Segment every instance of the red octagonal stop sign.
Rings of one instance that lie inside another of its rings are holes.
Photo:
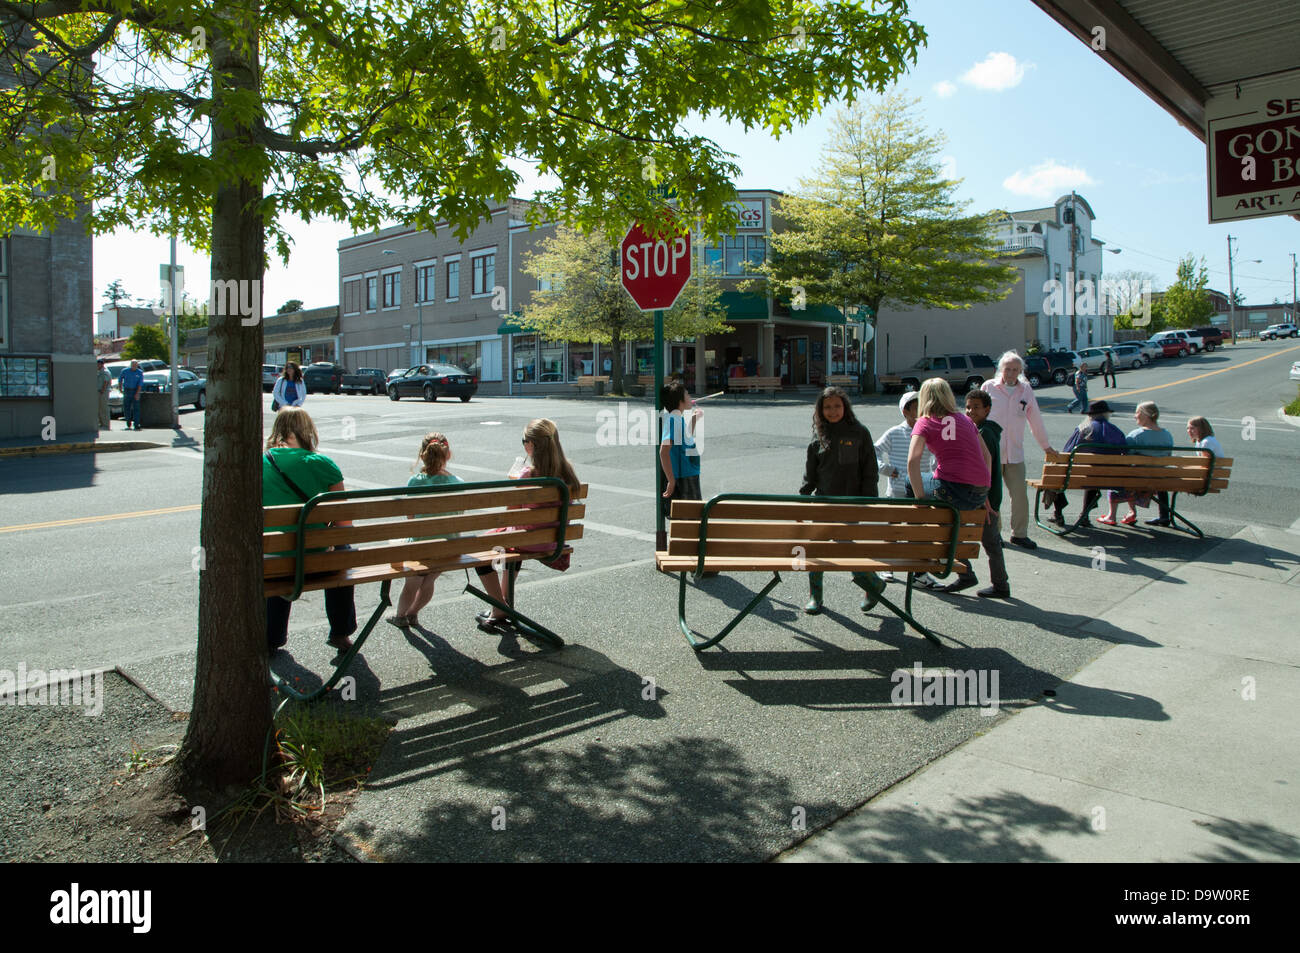
[[[671,309],[692,273],[692,261],[690,235],[686,233],[656,239],[650,236],[641,225],[632,225],[621,243],[621,283],[641,310]]]

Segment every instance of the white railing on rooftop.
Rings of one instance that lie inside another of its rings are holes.
[[[997,237],[997,253],[1004,253],[1017,251],[1030,248],[1043,249],[1045,245],[1044,235],[1035,233],[1029,233]]]

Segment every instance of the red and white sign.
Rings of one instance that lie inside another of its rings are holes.
[[[1206,105],[1206,133],[1209,197],[1209,219],[1211,223],[1300,212],[1300,71],[1294,71],[1274,78],[1243,84],[1211,99]]]
[[[671,309],[692,273],[691,241],[689,233],[657,238],[652,237],[639,225],[632,225],[621,243],[621,283],[642,311]]]

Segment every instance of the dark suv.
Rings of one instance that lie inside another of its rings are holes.
[[[1216,327],[1209,326],[1194,329],[1193,333],[1201,336],[1204,343],[1204,350],[1208,352],[1212,351],[1216,347],[1220,347],[1223,343],[1223,329]]]
[[[337,394],[341,392],[342,379],[345,372],[342,366],[328,362],[317,362],[302,368],[303,378],[307,393],[320,392]]]

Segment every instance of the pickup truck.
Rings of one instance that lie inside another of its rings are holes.
[[[349,393],[361,393],[377,395],[386,392],[387,374],[384,370],[377,368],[358,368],[355,373],[345,373],[342,378],[341,385],[341,391]]]

